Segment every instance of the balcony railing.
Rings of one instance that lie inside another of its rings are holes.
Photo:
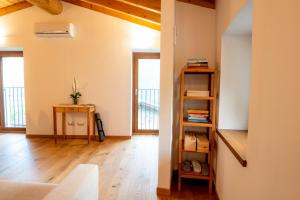
[[[25,104],[24,87],[4,87],[3,90],[4,111],[4,115],[5,127],[8,128],[25,128],[26,124],[25,113]]]
[[[158,130],[159,128],[159,124],[160,98],[160,90],[158,89],[138,89],[138,129],[141,130]]]

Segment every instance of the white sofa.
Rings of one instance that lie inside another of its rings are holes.
[[[0,180],[0,200],[99,200],[99,171],[97,165],[87,164],[80,164],[66,177],[64,179],[61,183],[57,184],[36,183],[30,182],[22,182],[12,181]]]

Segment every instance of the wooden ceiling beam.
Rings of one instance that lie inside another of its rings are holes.
[[[143,9],[143,8],[116,1],[117,0],[111,0],[107,1],[103,0],[62,0],[69,3],[96,11],[128,21],[137,24],[156,30],[160,30],[160,12],[154,12],[150,10]],[[23,9],[33,6],[32,4],[26,1],[22,1],[13,5],[2,8],[0,8],[0,16],[1,16]],[[150,0],[139,1],[137,0],[127,0],[129,1],[139,3],[139,5],[150,5]],[[149,9],[155,8],[156,9],[159,7],[153,2],[157,2],[161,0],[155,0],[151,3],[157,7],[153,6]],[[105,4],[103,5],[99,3]]]
[[[87,2],[88,2],[109,8],[115,10],[125,13],[148,20],[153,22],[160,23],[160,14],[158,13],[143,9],[142,8],[131,5],[117,0],[81,0]]]
[[[140,6],[146,9],[149,9],[159,12],[161,11],[161,0],[122,0],[122,2],[128,2],[137,6]]]
[[[129,21],[133,23],[137,24],[156,30],[160,30],[160,23],[152,22],[139,17],[134,16],[123,12],[106,7],[96,3],[80,0],[63,0],[63,1],[82,7],[99,12],[112,16],[125,20]]]
[[[46,11],[51,14],[56,15],[61,14],[63,10],[63,6],[60,0],[25,0],[34,5],[35,5],[40,8]]]
[[[6,7],[0,8],[0,16],[1,16],[11,13],[15,12],[19,10],[20,10],[33,6],[33,5],[26,1],[21,1],[23,2],[19,2],[17,3]]]
[[[203,7],[214,9],[215,9],[215,0],[176,0],[178,1],[186,3],[188,3],[196,5]]]

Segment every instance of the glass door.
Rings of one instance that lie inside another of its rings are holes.
[[[7,52],[6,54],[2,51],[1,62],[1,90],[2,98],[1,115],[2,113],[1,122],[1,129],[13,129],[24,130],[26,126],[25,109],[25,104],[24,81],[24,64],[22,52]]]
[[[159,127],[160,98],[160,57],[159,53],[134,53],[134,73],[135,71],[134,80],[134,115],[133,119],[134,123],[134,133],[158,133]]]

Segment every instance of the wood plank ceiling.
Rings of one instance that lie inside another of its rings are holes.
[[[63,1],[95,11],[126,20],[137,24],[151,28],[156,30],[160,30],[161,3],[161,0],[63,0]],[[32,6],[32,4],[26,1],[22,0],[0,0],[0,16],[2,16],[22,9],[27,8]],[[195,5],[213,9],[215,8],[215,0],[176,0],[183,2],[193,4]],[[50,0],[44,0],[47,2]],[[32,2],[33,0],[29,0]]]

